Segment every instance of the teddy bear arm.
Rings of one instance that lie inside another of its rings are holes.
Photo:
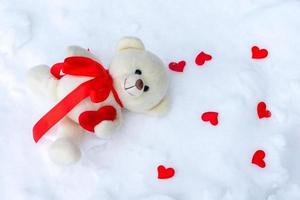
[[[101,121],[98,125],[96,125],[94,129],[95,131],[96,136],[100,138],[108,138],[112,136],[117,130],[121,124],[122,123],[122,119],[121,110],[119,109],[117,109],[117,112],[116,119],[112,120],[114,121],[108,120]]]
[[[33,67],[28,71],[27,76],[27,82],[31,90],[36,93],[50,98],[55,101],[57,97],[56,92],[57,94],[57,89],[58,81],[50,72],[50,67],[46,65],[40,65]]]
[[[79,46],[69,46],[67,49],[67,56],[69,57],[74,56],[78,56],[87,57],[97,61],[97,62],[101,63],[99,59],[93,54],[90,51]]]
[[[158,105],[157,105],[153,108],[146,112],[146,114],[153,116],[159,117],[165,115],[168,111],[169,105],[170,101],[169,103],[169,99],[168,97],[164,97]]]

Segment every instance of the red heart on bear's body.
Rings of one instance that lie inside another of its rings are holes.
[[[208,61],[212,59],[212,56],[208,54],[206,54],[206,53],[202,51],[203,52],[200,52],[197,56],[195,60],[195,63],[198,65],[202,65],[206,62],[204,61]]]
[[[218,123],[218,113],[216,112],[206,112],[204,113],[203,113],[201,117],[203,121],[208,122],[209,122],[213,125],[216,126]]]
[[[258,116],[260,119],[263,118],[269,118],[271,117],[271,113],[268,109],[267,111],[267,107],[265,103],[266,102],[260,102],[259,104],[258,102],[257,108],[257,112]]]
[[[174,168],[170,167],[171,168],[166,168],[165,166],[161,165],[157,167],[158,175],[158,179],[167,179],[173,177],[175,175],[175,171]]]
[[[260,49],[259,47],[255,46],[253,46],[252,49],[252,58],[255,59],[262,59],[267,57],[268,55],[268,51],[265,49]]]
[[[185,61],[181,61],[177,63],[175,62],[171,62],[169,65],[169,69],[173,71],[179,72],[183,72],[184,68],[186,64],[186,63]]]
[[[115,108],[111,106],[103,106],[105,107],[101,107],[98,111],[86,111],[80,114],[79,119],[79,123],[81,126],[83,128],[91,132],[95,132],[94,131],[95,126],[102,122],[102,121],[107,120],[113,121],[116,117],[117,113]]]
[[[262,168],[265,168],[266,166],[266,164],[264,160],[265,156],[265,152],[262,150],[257,150],[254,154],[252,158],[252,164],[254,164]]]

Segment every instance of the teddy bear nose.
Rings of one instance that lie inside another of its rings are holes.
[[[135,84],[135,86],[138,88],[136,89],[142,90],[144,85],[143,81],[140,79],[138,79]]]

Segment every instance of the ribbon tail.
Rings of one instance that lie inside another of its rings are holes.
[[[89,96],[90,82],[91,81],[87,81],[87,82],[81,84],[65,97],[49,111],[37,122],[33,128],[33,138],[36,143],[46,134],[46,132],[62,119],[81,101],[85,98]]]

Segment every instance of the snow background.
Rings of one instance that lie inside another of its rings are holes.
[[[1,123],[0,146],[0,200],[50,200],[54,199],[93,200],[97,199],[108,200],[122,199],[139,200],[261,200],[300,200],[300,60],[300,0],[238,0],[216,1],[193,0],[188,1],[174,0],[140,1],[93,0],[0,0],[0,119]],[[160,56],[166,64],[172,61],[187,60],[187,65],[183,74],[170,72],[171,85],[169,95],[172,102],[171,109],[167,116],[158,119],[131,113],[124,113],[126,122],[118,134],[109,141],[100,141],[92,137],[87,137],[84,147],[85,155],[77,165],[63,168],[55,166],[48,161],[42,146],[34,144],[31,131],[33,125],[54,103],[33,95],[26,87],[25,79],[26,71],[32,66],[42,63],[50,65],[63,59],[67,45],[77,44],[90,49],[108,66],[114,51],[117,40],[126,35],[138,36],[143,40],[147,48]],[[167,180],[157,180],[156,167],[160,164],[174,167],[176,171],[175,177]],[[216,127],[201,121],[200,117],[202,113],[211,110],[220,112],[220,124]],[[265,149],[267,167],[263,169],[251,164],[252,154],[258,149]],[[270,119],[258,120],[256,113],[256,104],[262,100],[266,102],[273,115]],[[251,48],[254,44],[269,49],[269,58],[262,60],[251,60]],[[195,57],[201,50],[213,55],[213,60],[198,68],[194,63]]]

